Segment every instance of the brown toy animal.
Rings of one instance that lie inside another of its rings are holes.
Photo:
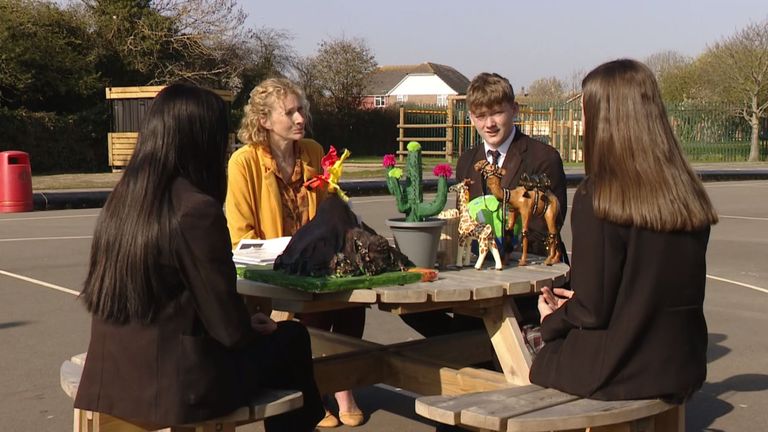
[[[505,170],[486,161],[478,161],[474,166],[475,170],[481,173],[486,180],[490,192],[502,203],[507,203],[509,219],[507,229],[513,229],[518,213],[522,221],[521,241],[522,245],[522,254],[518,266],[527,266],[528,232],[529,221],[531,216],[543,217],[547,225],[548,233],[546,241],[548,255],[544,263],[549,266],[560,261],[560,252],[557,246],[558,232],[556,222],[559,209],[559,202],[552,192],[542,187],[540,183],[531,181],[529,177],[521,179],[521,183],[537,183],[528,187],[521,186],[511,189],[501,187],[501,178],[505,174]]]

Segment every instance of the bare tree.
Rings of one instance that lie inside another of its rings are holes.
[[[702,76],[708,83],[707,88],[714,96],[740,105],[737,112],[747,120],[751,127],[751,144],[748,161],[759,161],[759,135],[760,117],[764,116],[768,107],[768,18],[761,22],[751,24],[736,33],[711,46],[701,57]]]
[[[665,50],[652,54],[645,59],[644,62],[653,72],[655,76],[659,79],[667,73],[672,72],[691,63],[692,59],[691,58],[673,50]]]
[[[229,87],[237,93],[233,106],[239,108],[246,103],[253,88],[266,78],[288,76],[297,57],[291,43],[293,36],[288,31],[263,27],[247,30],[246,38],[242,43],[238,44],[243,64],[242,70],[233,83]]]
[[[313,57],[309,56],[296,56],[292,64],[292,68],[294,79],[297,83],[305,92],[310,101],[313,102],[320,96],[320,91],[317,84],[317,75],[316,64]]]
[[[243,44],[246,39],[243,27],[246,15],[235,0],[150,0],[135,1],[113,0],[82,0],[86,10],[90,12],[96,29],[104,39],[103,43],[118,54],[128,66],[146,75],[150,84],[167,82],[175,80],[185,80],[205,85],[221,85],[233,82],[245,65]]]
[[[587,73],[584,68],[579,68],[571,71],[566,78],[566,79],[564,84],[567,98],[571,98],[580,94],[582,90],[581,85],[583,80]]]
[[[275,29],[264,27],[249,30],[247,34],[247,45],[250,51],[249,55],[250,57],[249,62],[252,68],[260,74],[262,78],[277,76],[285,76],[293,66],[297,57],[296,53],[290,43],[293,38],[292,34],[286,30]]]
[[[314,74],[316,86],[318,93],[329,106],[338,112],[353,110],[358,108],[362,99],[368,76],[378,66],[373,53],[364,40],[357,38],[349,39],[342,37],[321,42],[316,56],[310,60],[311,65],[307,70]]]
[[[562,81],[555,77],[548,77],[534,80],[527,89],[527,95],[530,100],[543,101],[558,101],[565,98],[565,86]]]

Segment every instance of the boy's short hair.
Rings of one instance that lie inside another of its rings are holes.
[[[467,106],[470,111],[476,111],[477,109],[494,107],[506,102],[513,106],[515,101],[515,97],[513,89],[509,81],[500,74],[483,72],[473,78],[468,88],[466,98]]]

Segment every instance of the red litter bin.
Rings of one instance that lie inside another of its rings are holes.
[[[0,153],[0,212],[24,212],[33,210],[33,199],[31,177],[31,168],[28,154],[21,151],[5,151]]]

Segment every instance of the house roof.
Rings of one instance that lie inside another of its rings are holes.
[[[367,90],[367,95],[384,95],[390,92],[394,88],[407,76],[411,74],[433,74],[437,76],[459,94],[465,94],[470,82],[468,78],[450,66],[428,62],[415,65],[403,65],[383,66],[378,68],[374,71],[369,79]]]

